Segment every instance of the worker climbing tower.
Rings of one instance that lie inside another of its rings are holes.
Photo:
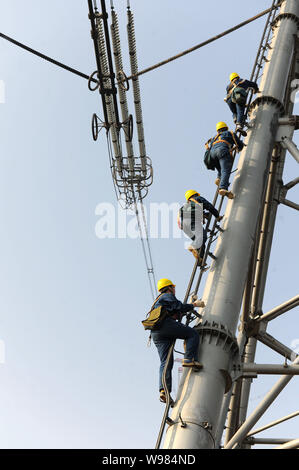
[[[199,359],[203,366],[201,371],[184,371],[177,397],[171,416],[166,421],[168,425],[164,445],[168,449],[202,449],[219,448],[226,420],[229,424],[223,448],[245,447],[247,435],[266,409],[272,403],[294,374],[298,374],[298,356],[292,351],[273,339],[266,331],[268,321],[295,306],[299,303],[298,295],[267,314],[262,314],[262,304],[278,203],[289,205],[298,210],[298,206],[286,199],[286,191],[298,183],[298,178],[285,185],[281,182],[287,148],[298,162],[298,150],[291,140],[294,130],[299,128],[298,118],[293,116],[292,83],[299,75],[299,0],[285,0],[280,3],[280,9],[273,10],[276,14],[271,19],[272,40],[263,51],[267,57],[259,87],[261,92],[251,104],[248,113],[250,125],[245,142],[246,146],[240,156],[232,188],[235,198],[227,203],[223,226],[218,238],[213,261],[207,278],[202,297],[206,305],[202,312],[203,318],[196,324],[201,340]],[[273,364],[272,373],[284,373],[253,414],[247,418],[246,413],[250,388],[249,373],[258,373],[254,361],[256,344],[259,340],[294,363],[283,368]],[[241,320],[237,336],[240,312]]]

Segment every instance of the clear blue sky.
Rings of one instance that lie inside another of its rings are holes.
[[[96,143],[91,138],[91,116],[95,112],[102,117],[100,96],[88,90],[86,81],[1,40],[0,45],[1,79],[5,84],[5,103],[0,105],[1,132],[0,147],[0,212],[2,220],[0,234],[0,276],[1,292],[0,339],[5,343],[5,363],[0,365],[0,447],[8,448],[154,448],[164,406],[158,401],[158,357],[155,347],[147,348],[147,336],[140,323],[151,305],[151,299],[140,241],[127,239],[98,239],[94,230],[99,217],[94,212],[99,203],[106,202],[117,205],[110,173],[106,140],[102,135]],[[209,200],[213,200],[215,174],[206,170],[202,162],[205,141],[214,134],[216,121],[223,120],[231,124],[231,115],[223,100],[229,74],[234,71],[245,77],[250,76],[265,20],[260,20],[202,49],[143,76],[140,80],[147,152],[153,161],[154,182],[145,202],[183,203],[185,190],[195,188]],[[271,0],[255,0],[237,5],[233,0],[210,2],[191,0],[185,3],[177,0],[130,0],[135,19],[139,68],[147,67],[213,36],[270,6]],[[72,0],[44,2],[15,0],[1,5],[0,31],[90,75],[96,68],[86,1]],[[298,221],[296,211],[280,206],[264,305],[265,311],[294,296],[298,289],[298,273],[296,255]],[[151,241],[156,278],[169,277],[176,283],[178,297],[183,298],[193,264],[193,257],[185,251],[182,240],[160,239]],[[298,308],[271,322],[268,332],[290,347],[298,337]],[[295,411],[298,405],[298,379],[294,378],[281,397],[260,422],[266,423]],[[255,384],[250,402],[250,410],[257,405],[264,394],[278,378],[265,376]],[[129,73],[127,47],[125,40],[126,0],[113,0],[119,17],[123,42],[125,70]],[[265,435],[269,437],[297,437],[298,418]],[[257,363],[282,362],[282,357],[259,345]],[[287,182],[299,175],[296,162],[288,155],[284,178]],[[298,202],[298,189],[294,188],[287,197]],[[177,373],[174,369],[174,383],[176,387]]]

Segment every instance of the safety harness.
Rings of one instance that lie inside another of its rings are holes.
[[[241,81],[237,83],[233,83],[231,86],[231,88],[229,88],[228,92],[226,100],[227,99],[232,95],[232,94],[235,88],[238,87],[245,82],[245,79],[241,80]]]
[[[230,154],[232,155],[233,149],[232,144],[226,140],[221,138],[221,133],[218,133],[215,139],[212,143],[212,147],[217,143],[224,143],[228,145]],[[238,150],[238,145],[235,138],[234,133],[231,131],[229,131],[231,135],[235,145]]]
[[[192,197],[188,200],[190,200],[197,204],[202,204],[197,201]]]

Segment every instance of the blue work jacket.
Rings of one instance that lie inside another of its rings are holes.
[[[174,294],[170,293],[165,293],[160,296],[156,302],[154,303],[153,308],[157,308],[160,306],[164,307],[165,309],[171,317],[173,317],[177,318],[183,314],[184,314],[194,309],[194,308],[193,304],[185,303],[183,303],[176,298]]]
[[[219,217],[219,213],[217,209],[207,200],[203,197],[199,195],[192,196],[192,200],[193,199],[197,202],[202,204],[203,205],[203,209],[208,211],[209,212],[217,218]]]
[[[246,90],[248,90],[248,88],[253,88],[255,93],[258,91],[258,86],[256,82],[251,81],[244,79],[239,78],[232,83],[232,82],[227,86],[226,90],[229,95],[231,91],[235,86],[237,86]]]
[[[217,136],[213,137],[209,142],[209,145],[211,149],[216,148],[214,147],[227,149],[230,153],[233,146],[234,147],[236,141],[236,143],[239,151],[243,149],[244,145],[240,138],[239,139],[238,135],[228,130],[218,132]]]

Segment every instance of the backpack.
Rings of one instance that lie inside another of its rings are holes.
[[[160,306],[154,309],[153,310],[153,305],[151,309],[147,314],[146,319],[141,322],[143,325],[145,330],[154,330],[158,328],[167,315],[167,311],[163,310],[163,306]],[[163,294],[160,294],[153,304],[154,306],[157,301]]]
[[[244,88],[236,86],[233,90],[231,96],[232,102],[238,104],[242,106],[245,106],[247,99],[247,92]]]
[[[215,170],[216,167],[214,158],[212,157],[211,153],[211,149],[209,148],[205,151],[204,158],[204,163],[207,169],[210,170]]]

